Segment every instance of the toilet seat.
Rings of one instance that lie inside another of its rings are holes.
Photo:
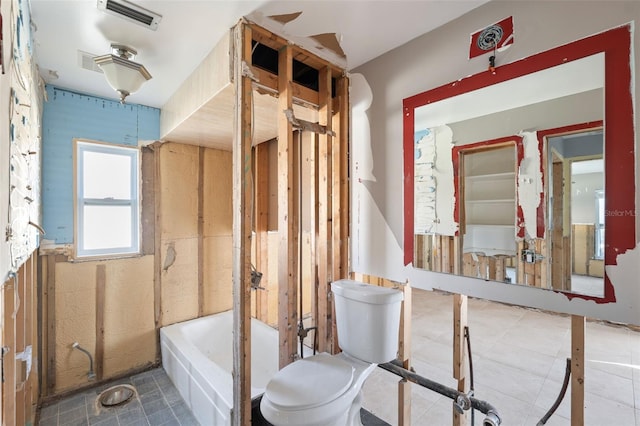
[[[353,366],[343,360],[325,353],[321,353],[312,357],[302,359],[285,367],[277,373],[267,385],[264,395],[273,406],[281,410],[305,410],[324,405],[338,398],[350,388],[353,382],[355,370]]]

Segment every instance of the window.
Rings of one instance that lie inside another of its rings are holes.
[[[80,257],[139,253],[139,184],[138,180],[139,150],[135,148],[80,141],[76,141],[76,255]]]
[[[595,246],[594,259],[604,259],[604,245],[605,241],[604,236],[605,229],[604,224],[605,213],[604,202],[604,190],[596,190],[595,193],[596,211],[595,234]]]

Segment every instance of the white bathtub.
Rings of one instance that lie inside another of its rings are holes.
[[[233,327],[232,310],[222,313],[196,319],[161,328],[160,335],[163,367],[198,421],[203,425],[227,425],[231,423],[231,411],[233,404],[232,377],[232,331]],[[267,383],[278,370],[278,331],[259,321],[252,318],[251,331],[252,363],[251,380],[252,384],[251,395],[253,399],[262,394]]]

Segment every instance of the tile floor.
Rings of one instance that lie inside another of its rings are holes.
[[[497,408],[505,426],[535,425],[554,402],[563,381],[566,359],[570,354],[570,317],[476,299],[469,299],[468,318],[472,347],[476,398],[485,400]],[[586,327],[585,426],[640,426],[640,333],[627,328],[589,321]],[[195,420],[162,369],[155,369],[120,381],[136,385],[140,398],[121,408],[97,412],[94,405],[97,394],[109,386],[104,385],[60,401],[41,410],[39,426],[109,425],[197,425]],[[457,385],[452,378],[452,295],[413,289],[413,366],[418,374],[451,387]],[[365,384],[363,407],[373,414],[363,413],[364,425],[396,424],[397,408],[396,385],[398,377],[378,367]],[[452,409],[451,400],[412,384],[412,425],[451,425]],[[569,389],[564,400],[547,425],[563,426],[570,425]],[[483,413],[476,413],[475,424],[481,424]]]
[[[129,378],[88,390],[59,401],[51,405],[43,407],[40,412],[39,426],[84,426],[88,425],[111,426],[153,426],[157,425],[176,426],[199,426],[197,422],[164,371],[159,368],[129,377]],[[117,383],[126,383],[134,385],[138,392],[138,400],[133,400],[119,408],[102,409],[98,410],[95,403],[97,395],[105,389]]]
[[[497,408],[505,426],[535,425],[552,405],[560,391],[565,371],[566,358],[570,356],[570,317],[476,299],[469,299],[468,318],[473,358],[475,397],[487,401]],[[585,425],[602,426],[640,426],[640,333],[623,327],[588,321],[586,326],[585,371]],[[437,292],[428,292],[415,289],[413,293],[413,310],[412,337],[413,365],[417,373],[451,387],[457,384],[452,378],[452,296]],[[378,368],[365,383],[363,406],[378,417],[392,424],[396,424],[397,408],[396,385],[399,377]],[[452,421],[452,401],[417,385],[412,385],[412,425],[450,425]],[[562,404],[546,424],[560,426],[570,425],[570,387]],[[480,424],[484,416],[476,411],[475,424]]]

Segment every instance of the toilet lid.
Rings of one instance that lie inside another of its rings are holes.
[[[286,366],[276,374],[267,385],[265,391],[265,397],[272,403],[280,408],[289,410],[310,408],[328,403],[344,393],[352,384],[355,369],[347,362],[324,353],[302,359]]]

